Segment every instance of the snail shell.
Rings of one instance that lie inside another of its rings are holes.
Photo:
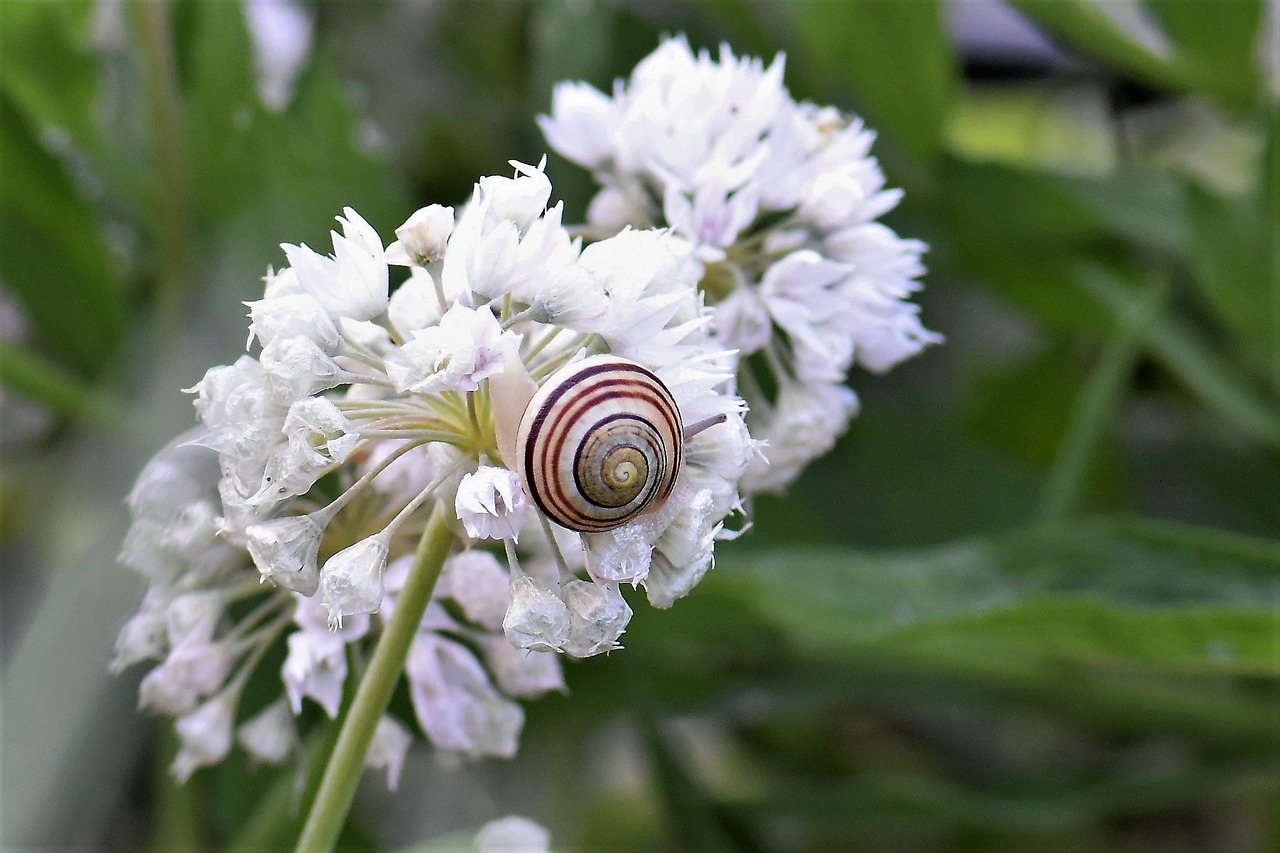
[[[516,441],[516,463],[527,493],[547,517],[568,529],[583,532],[602,532],[621,526],[648,507],[669,497],[683,461],[683,426],[679,409],[669,389],[649,370],[628,360],[610,356],[594,356],[564,367],[549,378],[531,400],[521,420]]]

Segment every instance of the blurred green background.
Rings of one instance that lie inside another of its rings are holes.
[[[174,752],[170,723],[133,712],[138,671],[106,675],[114,634],[141,599],[142,582],[114,564],[127,519],[122,498],[145,459],[194,420],[184,388],[244,349],[244,309],[285,241],[320,246],[343,204],[357,208],[385,236],[421,204],[462,202],[475,179],[547,152],[534,121],[558,79],[584,79],[605,90],[669,33],[686,32],[691,44],[769,57],[784,49],[792,95],[856,111],[881,132],[874,153],[906,197],[889,224],[931,244],[922,315],[948,341],[884,376],[852,376],[864,409],[840,444],[784,497],[757,500],[750,534],[719,549],[716,571],[670,612],[639,606],[621,654],[568,665],[570,693],[533,702],[519,759],[446,771],[418,748],[394,797],[367,778],[345,840],[356,849],[399,849],[515,811],[540,820],[563,850],[1009,850],[1262,851],[1280,848],[1280,181],[1280,13],[1264,0],[875,0],[812,2],[313,2],[313,43],[284,109],[263,106],[240,2],[5,2],[0,5],[0,554],[3,558],[3,848],[8,849],[269,849],[293,837],[292,776],[235,757],[176,788],[163,773]],[[548,171],[574,222],[592,190],[587,176],[553,155]]]

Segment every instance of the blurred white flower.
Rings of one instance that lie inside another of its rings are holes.
[[[485,824],[476,835],[474,843],[476,853],[550,853],[550,833],[544,828],[530,819],[518,816],[508,816]]]
[[[275,112],[286,108],[292,99],[296,82],[310,55],[312,38],[313,20],[311,12],[306,8],[289,0],[245,0],[244,7],[246,19],[254,48],[255,67],[258,77],[258,91],[264,105]]]

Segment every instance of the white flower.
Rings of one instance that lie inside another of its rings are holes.
[[[121,629],[115,642],[114,653],[109,669],[115,674],[134,664],[146,659],[161,659],[167,647],[165,621],[163,613],[142,609],[129,619]]]
[[[510,576],[493,555],[485,551],[468,550],[447,559],[437,586],[436,597],[451,598],[457,602],[468,621],[489,630],[501,630],[503,619],[510,602]]]
[[[520,816],[508,816],[485,824],[476,835],[474,845],[476,853],[550,853],[550,833],[534,821]]]
[[[783,386],[774,405],[758,407],[748,419],[754,435],[767,441],[766,460],[757,459],[749,466],[743,478],[743,490],[754,492],[779,492],[797,476],[800,470],[813,459],[829,451],[858,409],[857,396],[843,385],[803,385],[791,383]]]
[[[416,331],[437,325],[440,321],[444,312],[434,279],[430,273],[418,266],[410,270],[410,276],[391,295],[388,307],[388,319],[400,340],[410,340]]]
[[[450,237],[441,272],[441,286],[449,300],[475,298],[474,305],[511,294],[519,294],[527,302],[541,283],[577,259],[578,245],[561,225],[562,205],[557,205],[544,213],[539,206],[545,202],[550,189],[541,170],[512,161],[518,175],[512,179],[485,179],[478,183],[472,200],[463,210]]]
[[[511,584],[511,602],[503,622],[503,629],[509,641],[519,648],[540,651],[558,651],[567,640],[570,623],[570,614],[564,602],[557,593],[544,583],[528,575],[515,578]]]
[[[341,341],[341,337],[333,320],[320,302],[308,294],[299,292],[266,298],[246,303],[250,310],[250,343],[256,338],[265,347],[279,340],[301,337],[311,341],[327,354],[335,353]]]
[[[485,637],[480,641],[485,661],[498,687],[506,694],[520,698],[535,698],[553,690],[565,690],[565,685],[559,657],[555,653],[517,648],[506,637],[499,634]]]
[[[852,272],[847,265],[827,260],[815,251],[801,250],[787,256],[772,266],[765,275],[760,288],[761,296],[774,322],[788,333],[794,348],[797,374],[803,382],[839,382],[852,362],[855,341],[849,332],[849,301],[841,287]]]
[[[743,358],[765,348],[773,336],[773,326],[767,307],[757,292],[742,286],[714,306],[714,327],[717,339],[727,347],[735,349]]]
[[[798,383],[817,386],[841,384],[854,364],[882,372],[942,338],[924,328],[911,297],[920,288],[922,242],[902,239],[875,220],[897,204],[902,192],[885,188],[885,177],[870,152],[874,134],[836,109],[794,102],[782,84],[783,57],[766,66],[757,59],[735,57],[726,46],[715,59],[706,51],[695,54],[683,38],[667,39],[607,96],[583,84],[563,84],[554,91],[551,114],[539,120],[551,147],[591,170],[600,187],[587,212],[593,232],[609,234],[628,227],[666,227],[689,244],[702,291],[715,312],[714,336],[741,358],[764,350],[768,357],[737,366],[739,373],[761,373],[739,382],[753,410],[771,405],[760,390]],[[642,344],[668,325],[662,316],[654,328],[638,306],[625,306],[606,288],[621,317],[635,317],[639,332],[603,330],[614,352],[646,354]],[[767,482],[770,489],[782,488],[822,451],[801,452],[797,446]],[[851,407],[834,395],[814,393],[833,405],[826,419],[847,422]]]
[[[716,515],[712,493],[706,488],[682,498],[680,509],[655,543],[655,556],[645,583],[647,598],[655,607],[666,608],[685,595],[699,582],[712,565],[714,540],[720,529],[713,519]]]
[[[264,512],[283,499],[306,493],[319,477],[334,465],[343,463],[361,440],[352,425],[331,400],[323,397],[305,397],[291,404],[280,430],[287,442],[273,451],[264,464],[259,490],[248,499]]]
[[[414,542],[432,512],[452,510],[471,539],[504,538],[507,564],[479,549],[450,557],[422,614],[404,671],[418,723],[443,757],[511,756],[524,721],[519,699],[565,688],[558,651],[582,657],[615,649],[632,613],[616,582],[650,583],[650,596],[683,594],[705,570],[726,515],[741,508],[737,485],[749,448],[742,400],[733,393],[734,355],[715,339],[699,282],[708,269],[730,270],[729,285],[713,292],[720,302],[757,285],[712,243],[731,237],[753,208],[752,165],[725,150],[736,178],[679,199],[703,244],[669,231],[627,231],[583,249],[563,225],[543,168],[516,164],[514,177],[482,178],[464,208],[425,207],[406,222],[388,252],[365,222],[348,209],[331,258],[288,245],[289,268],[267,274],[263,298],[250,304],[250,345],[261,353],[209,371],[192,390],[204,429],[149,465],[129,501],[133,520],[121,559],[149,579],[148,597],[118,639],[115,668],[150,657],[163,658],[139,688],[142,707],[172,715],[192,715],[209,696],[225,696],[233,719],[243,678],[280,642],[288,647],[279,674],[283,696],[241,727],[240,742],[257,760],[281,761],[298,745],[292,719],[309,696],[331,717],[339,713],[349,659],[368,660],[380,631],[388,630],[415,568]],[[552,548],[515,471],[494,463],[513,462],[520,416],[541,381],[563,365],[599,352],[632,359],[668,386],[686,425],[694,428],[674,490],[623,527],[601,535],[551,530]],[[410,735],[385,720],[369,758],[395,786]],[[658,187],[617,184],[618,208],[657,216]],[[194,738],[182,773],[226,751],[207,734]],[[388,262],[409,263],[409,276],[388,299]],[[195,735],[215,731],[195,716],[185,725]],[[874,241],[846,234],[838,247]],[[810,248],[802,226],[796,251]],[[298,629],[279,631],[290,616]]]
[[[357,615],[346,620],[344,625],[335,631],[329,629],[327,612],[316,598],[295,595],[294,621],[300,628],[288,636],[288,654],[282,668],[282,680],[295,715],[301,712],[301,702],[304,697],[310,697],[320,704],[331,718],[336,717],[341,702],[343,685],[347,674],[346,645],[365,636],[369,628],[369,616]]]
[[[197,768],[217,763],[225,757],[231,746],[236,697],[225,691],[206,702],[194,711],[178,718],[175,727],[180,739],[181,748],[169,770],[179,782],[185,782]]]
[[[313,19],[310,10],[287,0],[245,0],[245,16],[254,49],[254,59],[259,97],[268,109],[278,112],[286,108],[291,100],[297,79],[306,63],[311,51]]]
[[[495,538],[508,538],[516,541],[531,506],[517,475],[508,469],[494,466],[481,466],[475,471],[464,476],[458,486],[455,507],[457,517],[463,524],[469,536],[476,539]]]
[[[385,312],[388,295],[388,276],[382,244],[375,230],[351,208],[344,208],[344,216],[337,218],[344,234],[331,233],[335,256],[327,258],[316,253],[307,247],[286,244],[282,246],[302,290],[313,297],[335,318],[345,317],[355,320],[370,320]]]
[[[211,694],[223,684],[234,661],[234,652],[227,643],[193,643],[173,648],[162,664],[153,669],[143,678],[139,688],[139,709],[176,716],[188,713],[195,708],[200,699]]]
[[[378,720],[372,741],[366,754],[364,767],[368,770],[385,769],[387,773],[387,786],[390,791],[396,791],[406,755],[412,742],[412,734],[395,719],[384,713]]]
[[[554,87],[552,97],[552,116],[539,116],[538,123],[552,148],[568,158],[590,169],[599,168],[612,158],[614,145],[612,137],[616,120],[613,101],[593,87],[584,83],[562,82]]]
[[[411,646],[406,667],[412,702],[421,727],[435,745],[471,757],[489,756],[510,757],[516,752],[516,741],[525,717],[519,706],[499,693],[490,682],[482,666],[468,650],[457,643],[429,632],[419,632]]]
[[[347,374],[328,353],[309,338],[302,336],[277,338],[263,348],[259,360],[265,372],[268,390],[275,400],[288,404],[349,380]]]
[[[271,764],[281,764],[286,760],[297,742],[297,735],[293,717],[287,700],[281,699],[269,705],[251,719],[241,724],[236,731],[236,742],[256,761]]]
[[[588,560],[587,568],[592,577],[602,581],[638,583],[644,580],[648,573],[651,560],[654,532],[647,519],[643,518],[607,532],[586,537]]]
[[[226,596],[221,590],[200,590],[178,594],[170,601],[165,611],[165,624],[169,647],[176,647],[188,644],[204,644],[211,641],[226,609]]]
[[[484,379],[502,370],[504,346],[514,345],[516,336],[510,332],[504,332],[489,309],[471,309],[461,305],[453,305],[441,318],[438,324],[413,332],[413,338],[402,346],[387,362],[388,373],[399,391],[430,394],[453,390],[474,392]]]

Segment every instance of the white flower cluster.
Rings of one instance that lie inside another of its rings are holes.
[[[513,755],[524,719],[519,700],[563,688],[561,656],[586,657],[616,649],[632,614],[621,587],[643,587],[651,604],[664,608],[689,592],[712,566],[713,547],[745,493],[781,489],[843,432],[858,403],[843,383],[852,365],[884,371],[933,340],[911,302],[924,248],[874,221],[898,201],[868,153],[873,134],[830,109],[794,102],[781,85],[782,64],[694,54],[678,39],[666,42],[608,97],[579,83],[559,86],[543,128],[554,148],[591,169],[603,186],[590,207],[586,246],[565,227],[543,167],[514,163],[514,177],[482,177],[464,207],[425,206],[403,223],[389,247],[356,212],[346,209],[330,255],[286,244],[287,268],[268,274],[263,299],[249,303],[249,355],[210,370],[193,389],[201,427],[164,449],[144,470],[130,498],[133,522],[120,559],[150,582],[142,607],[120,632],[113,667],[158,660],[139,688],[142,708],[176,717],[182,748],[172,770],[180,778],[225,756],[235,742],[260,761],[279,763],[297,751],[296,717],[309,699],[334,718],[348,690],[348,660],[363,660],[400,605],[420,539],[446,517],[455,540],[402,669],[419,727],[441,753],[460,758]],[[245,719],[239,704],[245,683],[271,648],[286,645],[279,698]],[[367,760],[395,786],[411,734],[389,715],[379,723]],[[613,517],[619,494],[645,494],[633,513]],[[587,459],[611,459],[599,482],[582,480]],[[619,418],[649,437],[618,440]],[[768,438],[771,465],[762,460],[759,437]]]
[[[843,384],[854,363],[877,372],[887,370],[941,337],[923,327],[910,297],[920,286],[922,242],[901,238],[877,219],[896,205],[902,192],[885,188],[885,178],[869,151],[875,134],[833,108],[794,102],[783,85],[783,57],[766,66],[759,59],[737,58],[724,46],[717,61],[705,52],[694,55],[684,38],[671,38],[637,66],[629,80],[617,82],[611,97],[582,82],[557,85],[550,114],[539,119],[547,141],[558,153],[590,170],[601,187],[588,208],[589,233],[603,237],[627,226],[665,226],[694,245],[703,290],[714,312],[715,337],[745,360],[738,370],[741,393],[749,404],[751,434],[768,442],[768,466],[757,460],[741,484],[744,492],[783,490],[808,462],[829,450],[858,409],[857,397]]]
[[[706,572],[725,517],[740,507],[737,486],[752,446],[733,387],[732,358],[711,335],[688,242],[666,231],[627,231],[584,248],[561,224],[561,206],[547,207],[552,187],[540,168],[517,164],[515,178],[485,177],[460,211],[434,205],[414,213],[388,248],[357,213],[346,209],[330,256],[286,244],[289,267],[267,276],[264,298],[249,304],[249,343],[258,353],[212,369],[192,390],[202,427],[160,453],[142,473],[131,499],[133,521],[121,558],[151,583],[142,607],[120,633],[114,667],[159,659],[143,681],[139,701],[144,709],[176,716],[183,749],[172,770],[180,778],[225,756],[235,739],[260,761],[283,761],[296,744],[293,719],[308,698],[334,718],[342,702],[350,647],[371,644],[390,618],[414,559],[415,545],[434,506],[448,507],[460,547],[447,561],[403,669],[421,729],[440,751],[462,757],[513,756],[524,716],[516,700],[563,688],[559,653],[582,658],[615,649],[632,613],[619,584],[644,586],[652,603],[664,607],[689,591]],[[557,528],[535,510],[516,471],[509,441],[532,391],[556,370],[596,353],[627,359],[654,374],[669,388],[686,423],[710,424],[684,440],[684,463],[668,497],[618,529],[581,535]],[[280,641],[289,649],[281,671],[284,697],[241,724],[233,738],[243,684],[269,648]],[[368,759],[394,782],[410,738],[402,725],[386,717]],[[503,561],[481,546],[490,539],[505,540]],[[392,291],[391,264],[409,268]]]

